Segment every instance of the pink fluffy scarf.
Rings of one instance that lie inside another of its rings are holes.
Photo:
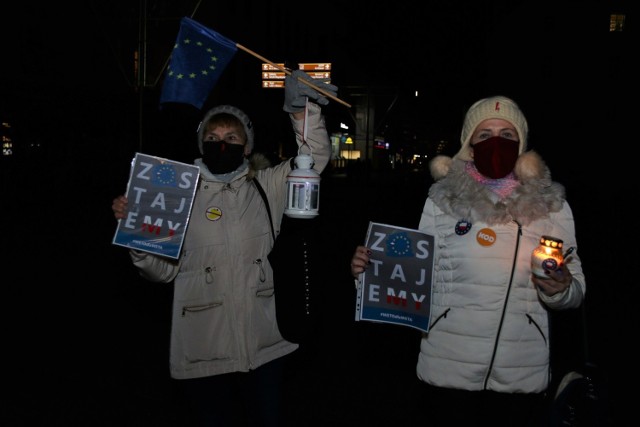
[[[519,185],[519,181],[515,177],[513,171],[503,178],[495,179],[488,178],[483,175],[477,170],[473,161],[467,161],[465,167],[465,172],[477,182],[485,186],[498,195],[503,199],[509,196],[515,188]]]

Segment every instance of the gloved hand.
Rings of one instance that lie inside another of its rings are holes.
[[[298,77],[310,82],[333,96],[337,96],[337,86],[328,83],[329,79],[313,79],[308,74],[301,70],[294,70],[291,74],[286,76],[285,81],[285,98],[283,110],[290,113],[303,111],[306,104],[306,97],[321,105],[326,105],[330,102],[328,98],[307,84],[298,81]]]

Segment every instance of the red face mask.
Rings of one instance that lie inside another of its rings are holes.
[[[503,138],[504,137],[496,136],[477,143],[472,146],[474,155],[474,163],[478,171],[483,175],[492,179],[499,179],[504,177],[510,173],[514,168],[518,156],[519,146],[519,142]]]

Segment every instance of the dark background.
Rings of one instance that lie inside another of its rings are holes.
[[[0,66],[0,113],[14,125],[15,157],[0,159],[2,185],[3,347],[8,380],[3,383],[11,399],[3,416],[12,425],[26,425],[27,419],[43,425],[126,425],[123,416],[136,425],[172,424],[172,389],[168,378],[168,340],[171,287],[140,280],[123,249],[110,244],[116,227],[110,208],[111,200],[125,189],[131,159],[136,150],[190,162],[195,156],[195,129],[202,113],[191,107],[159,109],[157,103],[164,68],[182,16],[188,16],[275,62],[332,62],[332,82],[339,86],[339,97],[354,105],[361,91],[374,94],[376,128],[416,134],[426,141],[450,140],[449,151],[456,152],[464,112],[477,98],[501,93],[517,100],[530,122],[530,147],[540,152],[557,180],[564,184],[573,210],[588,290],[587,300],[589,353],[605,382],[615,425],[624,425],[632,411],[636,365],[633,351],[638,323],[635,307],[638,295],[635,198],[638,145],[631,131],[637,109],[631,96],[636,77],[637,29],[627,1],[575,2],[527,1],[458,1],[417,4],[404,2],[326,1],[314,4],[286,1],[185,2],[121,1],[4,5],[0,20],[3,45]],[[347,271],[352,249],[363,240],[368,220],[416,227],[430,181],[427,173],[363,174],[343,177],[328,170],[323,176],[320,228],[327,266],[322,275],[328,316],[317,347],[301,353],[305,368],[291,378],[293,397],[302,410],[314,406],[301,398],[305,392],[330,399],[318,420],[362,419],[349,401],[364,408],[387,404],[375,391],[400,390],[393,399],[411,402],[419,335],[403,328],[353,323],[352,284]],[[291,135],[287,116],[281,111],[282,91],[261,89],[259,59],[239,50],[203,108],[222,103],[236,104],[253,119],[257,134],[256,150],[271,153]],[[561,314],[558,330],[566,351],[561,365],[570,365],[583,344],[579,310]],[[147,9],[146,83],[135,78],[133,56],[139,45],[140,6]],[[324,109],[330,133],[354,113],[334,102]],[[627,25],[623,33],[609,33],[609,14],[627,13]],[[399,419],[410,423],[421,414],[419,401]]]

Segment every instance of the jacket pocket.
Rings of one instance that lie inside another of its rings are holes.
[[[181,301],[179,305],[180,315],[174,318],[177,343],[182,348],[185,359],[190,362],[195,362],[233,358],[231,340],[232,330],[228,320],[224,303],[220,301],[214,301],[207,303]]]
[[[444,311],[444,312],[437,316],[434,321],[430,324],[429,329],[430,330],[432,330],[435,325],[443,319],[444,319],[447,317],[447,313],[452,309],[448,308]]]
[[[275,290],[273,282],[268,281],[264,283],[255,291],[254,300],[255,309],[253,310],[254,315],[252,319],[253,327],[256,332],[254,335],[256,339],[255,344],[258,350],[269,347],[283,340],[277,327],[275,299]]]
[[[221,359],[227,359],[235,357],[232,337],[234,336],[234,327],[231,323],[229,309],[224,294],[211,286],[203,285],[207,273],[203,270],[181,274],[175,282],[175,297],[173,323],[174,342],[172,343],[188,362],[194,362]]]
[[[536,328],[536,329],[544,341],[546,345],[547,342],[547,338],[544,332],[540,326],[535,320],[533,317],[528,314],[526,314],[527,320],[529,324],[530,325]]]

